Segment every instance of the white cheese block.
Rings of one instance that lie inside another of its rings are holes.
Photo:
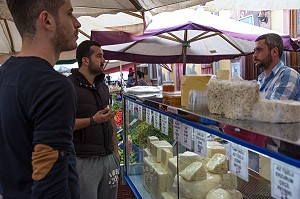
[[[150,149],[149,148],[145,148],[144,150],[143,148],[143,157],[146,157],[151,156]]]
[[[173,157],[173,155],[172,151],[171,151],[168,149],[163,148],[162,150],[161,157],[161,161],[162,167],[166,170],[168,170],[168,163],[169,159]]]
[[[193,152],[187,151],[181,154],[179,154],[179,172],[181,172],[183,170],[192,163],[195,162],[202,162],[203,164],[207,162],[206,161],[205,158],[204,158]]]
[[[163,192],[161,195],[161,199],[175,199],[167,192]]]
[[[255,120],[264,122],[277,123],[287,123],[300,122],[300,102],[291,100],[274,100],[260,99],[253,107],[252,114],[252,118]]]
[[[211,189],[219,187],[222,179],[220,175],[216,174],[214,175],[207,175],[207,179],[206,180],[198,181],[188,181],[183,178],[180,175],[179,178],[179,192],[180,196],[193,199],[205,199],[205,198],[207,194]],[[174,184],[177,185],[177,176],[175,176],[174,180]]]
[[[166,141],[164,140],[160,141],[152,141],[150,145],[150,151],[155,161],[159,163],[161,162],[161,153],[163,148],[168,149],[171,151],[173,150],[172,145]]]
[[[177,198],[178,196],[177,191],[177,187],[173,186],[174,182],[174,178],[177,173],[177,156],[173,156],[175,157],[170,158],[168,162],[168,180],[167,191],[173,198]]]
[[[207,146],[222,146],[222,144],[218,143],[220,142],[214,141],[207,141]],[[215,137],[217,137],[216,135]]]
[[[222,154],[215,154],[206,165],[207,170],[211,172],[211,173],[220,174],[224,174],[228,172],[228,161],[227,156],[226,156]]]
[[[223,174],[223,177],[222,188],[227,189],[232,189],[230,190],[237,189],[238,184],[237,183],[237,176],[234,174],[230,172],[229,172],[225,174]]]
[[[219,188],[215,189],[211,189],[208,193],[205,199],[232,199],[232,198],[229,192],[223,189]]]
[[[226,190],[230,193],[232,199],[243,199],[243,196],[241,192],[237,190],[231,190],[230,189]]]
[[[216,153],[217,155],[217,153],[226,155],[226,149],[221,145],[208,145],[207,148],[207,153],[208,157],[213,157]]]
[[[150,148],[150,143],[153,141],[159,141],[159,139],[155,136],[150,136],[148,137],[147,138],[147,148]]]
[[[167,171],[162,168],[160,164],[153,164],[154,171],[153,176],[153,186],[150,186],[150,194],[152,198],[158,198],[162,195],[160,194],[167,191],[167,183],[168,175]]]
[[[205,167],[202,163],[203,162],[195,162],[187,166],[181,173],[180,171],[180,176],[184,178],[186,180],[190,181],[203,180],[207,179],[207,173]]]
[[[143,158],[143,182],[145,190],[149,192],[150,191],[150,187],[153,186],[154,182],[153,183],[154,171],[153,165],[159,165],[159,163],[156,163],[152,157],[150,156],[151,157],[147,157]]]

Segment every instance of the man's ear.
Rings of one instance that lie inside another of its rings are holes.
[[[46,11],[42,11],[39,16],[38,18],[38,22],[40,25],[42,27],[48,30],[53,30],[51,31],[55,30],[55,17],[54,19],[53,15]]]
[[[82,61],[83,65],[88,65],[89,63],[89,58],[87,57],[82,57]]]

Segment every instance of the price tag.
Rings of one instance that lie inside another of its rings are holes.
[[[181,127],[181,122],[178,121],[174,119],[173,122],[173,131],[174,135],[173,133],[174,139],[175,141],[179,141],[180,142]]]
[[[140,105],[138,105],[138,118],[139,120],[143,120],[143,107]]]
[[[129,106],[130,102],[129,100],[126,100],[126,113],[128,116],[129,112],[129,108],[130,104]]]
[[[168,116],[164,115],[161,115],[161,126],[163,134],[168,135],[168,126],[169,128],[168,124],[169,126],[168,122],[169,120]]]
[[[299,199],[300,193],[299,185],[300,181],[300,169],[286,164],[277,160],[272,159],[271,162],[271,189],[272,197],[279,199]]]
[[[195,153],[199,154],[205,157],[207,157],[207,133],[204,131],[198,129],[194,129],[194,145],[195,145],[194,149]]]
[[[151,109],[147,109],[146,107],[146,123],[149,123],[147,124],[152,125],[152,113]]]
[[[180,136],[181,140],[180,142],[181,144],[182,145],[187,148],[191,150],[192,146],[192,140],[193,128],[190,126],[186,124],[182,124],[182,136]]]
[[[245,148],[239,145],[232,143],[230,145],[230,169],[229,167],[230,171],[231,172],[235,174],[239,177],[243,179],[248,182],[249,179],[247,178],[249,177],[248,172],[248,150]]]
[[[160,130],[160,113],[156,112],[154,112],[154,127]]]
[[[134,110],[136,105],[133,101],[131,104],[131,110],[130,108],[131,112],[131,115],[134,116]]]

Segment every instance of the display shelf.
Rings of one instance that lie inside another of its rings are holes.
[[[132,95],[128,96],[125,96],[126,100],[133,101],[134,103],[142,105],[147,108],[168,116],[181,122],[189,125],[195,128],[202,130],[229,141],[243,146],[249,149],[281,161],[300,168],[300,150],[285,150],[282,155],[267,148],[267,145],[261,145],[256,138],[268,140],[269,139],[279,139],[284,147],[297,149],[300,145],[300,123],[282,124],[277,124],[246,120],[234,120],[223,117],[220,115],[210,114],[207,109],[193,112],[193,111],[182,108],[168,106],[161,103],[163,101],[159,98],[141,98],[136,95]],[[240,132],[242,131],[246,132],[244,137],[240,137],[241,133],[227,132],[221,129],[220,126],[224,126],[225,124],[234,128],[238,128]],[[209,120],[211,123],[200,122],[204,120]],[[253,140],[249,140],[250,137],[253,137]]]
[[[228,158],[228,147],[233,152],[233,146],[241,147],[247,151],[247,166],[246,179],[241,175],[238,176],[238,188],[243,194],[243,198],[271,198],[271,188],[276,182],[271,181],[272,174],[265,175],[265,173],[257,173],[262,168],[258,164],[258,159],[264,157],[269,161],[268,166],[269,172],[273,169],[274,161],[278,161],[289,167],[294,168],[296,173],[300,177],[299,169],[300,167],[300,123],[280,124],[276,124],[245,120],[234,120],[226,118],[220,115],[210,114],[207,109],[193,111],[180,107],[174,107],[163,104],[161,96],[157,96],[153,95],[149,96],[141,95],[143,96],[124,94],[123,99],[125,134],[126,135],[129,128],[137,128],[129,124],[133,121],[136,121],[140,114],[141,106],[145,114],[143,120],[147,122],[147,113],[151,109],[152,114],[158,113],[172,119],[171,127],[174,128],[173,121],[179,121],[182,126],[186,126],[195,130],[201,130],[207,138],[211,137],[213,140],[218,138],[224,147],[226,147],[226,154]],[[137,198],[151,198],[150,194],[144,189],[143,184],[142,175],[136,175],[143,173],[143,168],[141,163],[138,167],[127,163],[125,175],[135,192]],[[195,138],[191,138],[192,145],[186,146],[181,136],[180,141],[168,142],[177,148],[173,148],[174,156],[185,151],[195,151]],[[278,143],[276,150],[270,147],[272,142]],[[123,136],[126,144],[127,142],[127,136]],[[177,134],[172,129],[172,136]],[[185,134],[181,128],[180,135]],[[151,115],[152,120],[155,120],[155,116]],[[152,121],[152,126],[155,126],[155,122]],[[177,157],[177,165],[180,158]],[[190,133],[194,136],[196,134]],[[177,175],[179,173],[177,168]],[[272,194],[274,195],[274,188]]]

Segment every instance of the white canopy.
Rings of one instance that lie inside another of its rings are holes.
[[[205,9],[206,11],[217,12],[221,10],[247,10],[254,11],[269,10],[273,10],[294,9],[300,9],[300,0],[212,0],[214,1],[207,2],[205,5]]]

